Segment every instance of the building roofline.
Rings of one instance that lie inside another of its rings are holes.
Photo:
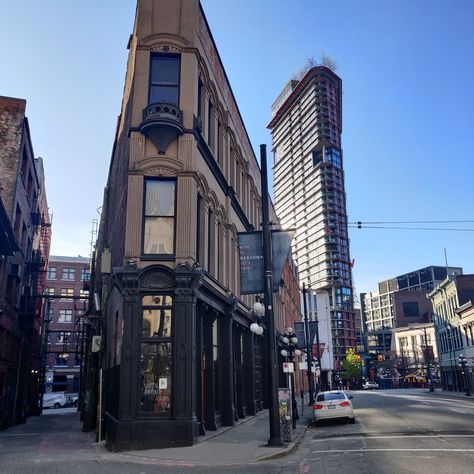
[[[429,322],[431,323],[412,323],[407,326],[397,327],[399,328],[393,328],[392,332],[400,332],[414,330],[421,328],[429,328],[434,327],[434,322]]]
[[[342,83],[342,79],[329,68],[323,65],[319,65],[312,68],[308,71],[298,83],[291,93],[276,112],[274,116],[270,122],[266,127],[271,130],[277,123],[281,119],[283,115],[293,103],[304,87],[309,84],[310,80],[315,72],[322,70],[331,74],[340,83]]]
[[[68,256],[64,256],[50,255],[49,260],[49,264],[56,262],[61,263],[59,262],[70,263],[85,263],[89,264],[91,260],[87,257],[77,256],[78,257]]]
[[[258,161],[250,139],[248,133],[247,129],[239,108],[238,103],[236,99],[228,77],[222,60],[218,49],[214,39],[203,8],[199,0],[199,7],[205,24],[207,29],[214,48],[228,86],[238,114],[244,131],[245,131],[246,137],[250,146],[251,151],[254,159],[259,169],[261,170],[260,162]]]
[[[470,300],[468,301],[459,307],[455,309],[455,313],[460,314],[474,306],[472,301]]]

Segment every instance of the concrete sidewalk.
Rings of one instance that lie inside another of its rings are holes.
[[[121,453],[116,456],[146,460],[162,460],[163,462],[190,463],[194,465],[224,465],[252,463],[281,457],[293,452],[304,435],[311,420],[307,419],[311,410],[308,408],[298,421],[296,429],[293,433],[293,440],[285,446],[279,447],[270,447],[266,446],[269,436],[269,425],[268,410],[260,411],[256,416],[245,418],[232,427],[223,427],[215,432],[208,432],[205,437],[200,437],[198,443],[190,447],[131,451]]]
[[[255,416],[245,418],[232,427],[223,427],[214,432],[209,432],[191,447],[129,451],[117,453],[109,452],[102,443],[95,443],[95,433],[82,433],[78,413],[73,409],[49,410],[39,417],[31,417],[25,424],[15,426],[0,432],[0,447],[2,466],[8,468],[8,472],[17,472],[15,466],[27,464],[32,465],[53,462],[94,460],[98,462],[104,461],[142,464],[195,466],[242,465],[258,462],[284,456],[293,452],[304,435],[309,424],[310,408],[305,406],[304,414],[300,416],[291,442],[284,446],[271,448],[266,446],[269,435],[269,426],[268,409],[260,412]]]
[[[438,389],[433,392],[431,392],[428,390],[424,390],[424,393],[426,393],[430,395],[437,396],[435,395],[442,396],[456,398],[458,398],[466,400],[474,400],[474,394],[471,394],[471,396],[466,396],[466,392],[461,392],[443,391],[442,389]]]

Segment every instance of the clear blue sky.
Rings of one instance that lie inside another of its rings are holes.
[[[201,0],[255,151],[261,143],[272,144],[266,127],[270,117],[270,106],[292,74],[303,66],[308,57],[327,54],[336,60],[343,83],[343,142],[349,221],[473,220],[474,188],[472,184],[474,149],[474,2],[470,0],[295,0],[291,2],[283,0]],[[3,3],[0,24],[3,40],[0,44],[0,95],[26,98],[35,154],[45,159],[49,205],[54,215],[53,254],[88,255],[91,221],[98,217],[113,141],[116,118],[119,112],[126,64],[126,44],[134,22],[135,0],[84,0],[80,2],[60,0],[17,0]],[[463,266],[466,272],[474,272],[474,233],[375,229],[351,230],[351,255],[355,260],[354,275],[357,292],[375,290],[377,281],[432,264],[444,265],[444,246],[447,250],[449,264]],[[473,224],[459,224],[454,227],[473,228]]]

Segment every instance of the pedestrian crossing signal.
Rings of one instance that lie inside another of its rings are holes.
[[[377,357],[379,362],[382,362],[383,360],[383,356],[382,354],[378,354],[378,355]]]

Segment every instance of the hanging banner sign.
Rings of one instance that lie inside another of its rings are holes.
[[[238,234],[240,266],[240,293],[245,294],[264,293],[264,271],[263,248],[262,232],[244,232]]]
[[[272,244],[272,265],[273,287],[274,292],[278,291],[280,284],[284,265],[290,251],[291,242],[295,232],[293,231],[283,231],[277,230],[271,232]]]
[[[263,240],[261,231],[238,233],[240,270],[240,294],[253,294],[264,293],[264,273],[263,250]],[[289,253],[294,231],[272,231],[271,235],[272,239],[272,265],[273,287],[274,292],[278,291],[283,270],[284,265]]]
[[[319,357],[322,359],[325,348],[325,343],[320,343],[319,346]],[[313,357],[318,357],[318,345],[316,344],[312,344],[312,353]]]
[[[302,322],[294,322],[293,325],[298,341],[297,347],[300,349],[306,349],[307,345],[306,342],[306,338],[305,323],[301,321]],[[317,325],[317,321],[308,321],[309,333],[309,345],[311,346],[314,342],[316,338]]]

